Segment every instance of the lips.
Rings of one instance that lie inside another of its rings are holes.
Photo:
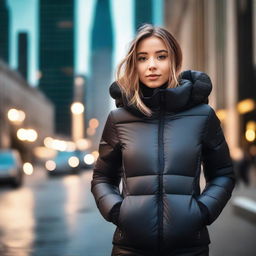
[[[153,75],[149,75],[146,77],[150,80],[157,80],[160,76],[161,75],[157,75],[153,74],[155,75],[151,74]]]
[[[154,74],[150,74],[152,75],[148,75],[147,77],[159,77],[161,75]]]

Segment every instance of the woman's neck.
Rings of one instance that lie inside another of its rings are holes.
[[[140,89],[142,94],[143,94],[144,97],[148,97],[152,96],[155,90],[158,89],[163,89],[167,88],[168,84],[167,82],[160,86],[161,87],[151,88],[147,86],[143,83],[140,80],[139,85]]]

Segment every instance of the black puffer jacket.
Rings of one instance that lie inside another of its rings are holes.
[[[142,97],[143,102],[154,111],[153,117],[146,117],[134,106],[128,106],[126,98],[122,94],[115,83],[110,87],[111,95],[115,98],[118,108],[110,112],[106,122],[99,148],[99,156],[94,170],[92,184],[92,191],[101,214],[106,220],[111,221],[111,211],[116,204],[121,204],[118,226],[114,234],[113,243],[146,251],[155,251],[157,255],[162,255],[173,248],[180,247],[205,245],[211,243],[206,226],[212,223],[219,215],[231,196],[234,185],[234,175],[229,150],[220,126],[220,122],[212,108],[207,104],[209,95],[211,91],[211,82],[208,76],[204,73],[196,71],[184,71],[178,88],[156,89],[151,97]],[[207,183],[205,188],[200,194],[199,181],[202,164]],[[118,186],[122,177],[122,194]],[[207,209],[208,217],[202,209]]]

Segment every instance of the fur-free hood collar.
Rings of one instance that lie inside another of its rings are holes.
[[[150,108],[153,112],[152,119],[156,116],[162,106],[167,112],[178,112],[183,110],[188,109],[199,104],[208,103],[208,96],[210,95],[212,88],[212,84],[209,76],[205,73],[198,71],[190,70],[182,71],[179,82],[179,86],[175,88],[170,88],[162,89],[156,88],[152,96],[148,97],[140,96],[145,105]],[[117,107],[123,107],[134,114],[141,117],[146,117],[135,105],[131,105],[128,100],[122,92],[120,88],[116,82],[113,82],[110,87],[109,90],[111,96],[115,101]]]

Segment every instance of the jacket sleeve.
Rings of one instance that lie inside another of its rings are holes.
[[[209,214],[209,218],[208,225],[212,223],[220,214],[223,209],[230,198],[235,185],[235,178],[233,168],[233,164],[230,156],[229,149],[227,144],[221,127],[220,122],[213,109],[211,109],[208,118],[204,135],[203,139],[202,158],[203,169],[206,181],[206,185],[198,200],[202,203],[208,208]]]
[[[123,199],[120,193],[119,186],[121,178],[122,162],[122,157],[121,146],[117,136],[115,125],[113,119],[112,112],[110,112],[104,127],[102,135],[99,146],[99,156],[96,162],[93,172],[93,178],[91,182],[91,190],[93,194],[98,208],[102,215],[107,221],[111,221],[110,211],[116,204],[121,203]]]

